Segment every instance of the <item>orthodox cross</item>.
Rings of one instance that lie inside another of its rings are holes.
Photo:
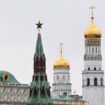
[[[63,43],[60,43],[60,53],[62,57],[62,47]]]
[[[92,22],[94,18],[93,14],[95,7],[93,6],[90,7],[91,11],[91,16]]]

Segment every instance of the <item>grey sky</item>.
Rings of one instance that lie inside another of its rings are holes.
[[[37,22],[40,20],[43,24],[44,23],[42,32],[42,39],[47,61],[47,71],[49,82],[52,83],[53,79],[53,62],[59,58],[59,44],[61,41],[64,45],[63,46],[63,54],[65,58],[69,61],[70,61],[71,67],[71,76],[72,90],[76,89],[76,91],[80,94],[81,94],[82,88],[82,77],[81,73],[84,68],[83,56],[84,52],[84,36],[83,34],[85,30],[90,24],[90,12],[89,8],[92,4],[96,7],[94,15],[95,17],[95,22],[97,26],[101,28],[103,34],[102,41],[103,66],[103,69],[105,69],[105,63],[104,65],[105,59],[105,11],[104,13],[105,6],[105,0],[0,0],[0,69],[8,71],[14,74],[18,81],[29,84],[31,81],[32,76],[33,72],[33,58],[35,49],[35,45],[37,36],[37,32],[35,24]]]

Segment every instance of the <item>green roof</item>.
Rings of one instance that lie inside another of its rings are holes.
[[[20,84],[16,79],[14,76],[14,74],[13,76],[10,72],[4,71],[0,71],[0,83],[5,84],[17,85],[21,85]]]
[[[35,55],[39,57],[43,56],[44,53],[43,48],[41,37],[41,35],[42,34],[38,33],[37,42],[36,44],[36,48]]]

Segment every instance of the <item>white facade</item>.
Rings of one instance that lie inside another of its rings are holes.
[[[6,85],[8,84],[4,85],[0,84],[0,105],[4,103],[9,103],[7,104],[12,103],[16,103],[14,104],[23,103],[27,103],[29,101],[29,97],[30,87],[27,85],[17,85],[19,86],[15,85],[17,86],[13,85]]]
[[[53,92],[60,94],[58,95],[63,95],[70,96],[71,94],[71,89],[70,76],[70,72],[69,68],[61,69],[63,68],[57,68],[59,69],[54,69],[54,73],[53,80],[54,81],[53,86]]]

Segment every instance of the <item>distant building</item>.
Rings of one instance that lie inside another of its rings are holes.
[[[26,104],[28,101],[29,96],[30,88],[27,84],[22,84],[18,82],[14,76],[10,73],[6,71],[0,71],[0,105],[19,105],[23,104],[21,105],[26,105]]]
[[[82,98],[82,97],[78,95],[74,94],[74,95],[71,94],[71,90],[70,75],[70,63],[66,60],[64,58],[62,54],[62,42],[61,45],[61,49],[60,54],[61,52],[60,59],[54,62],[53,69],[54,70],[53,79],[54,82],[52,86],[52,95],[51,93],[53,104],[56,105],[84,105],[85,103],[84,99],[83,101]]]

